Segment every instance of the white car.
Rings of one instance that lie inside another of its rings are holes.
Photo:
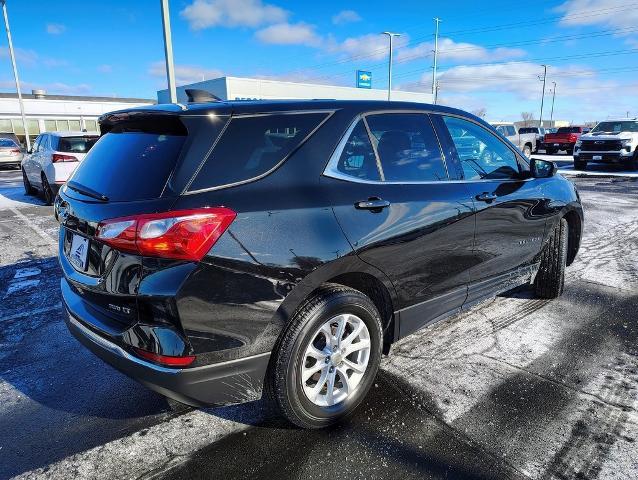
[[[83,132],[49,132],[40,134],[35,140],[30,154],[26,155],[21,163],[25,193],[30,194],[36,193],[36,189],[42,192],[47,205],[51,205],[58,190],[68,179],[99,137],[99,135]]]
[[[589,133],[581,135],[575,144],[574,153],[574,168],[578,170],[585,170],[588,163],[620,164],[631,170],[638,170],[638,118],[622,118],[624,119],[600,121]]]

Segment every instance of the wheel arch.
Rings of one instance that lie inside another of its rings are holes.
[[[582,235],[582,219],[575,209],[570,209],[563,216],[568,224],[568,248],[567,265],[571,265],[575,259],[579,249]]]

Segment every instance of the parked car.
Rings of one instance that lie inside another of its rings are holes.
[[[535,133],[524,133],[517,129],[513,123],[506,123],[501,122],[497,123],[492,123],[492,126],[502,135],[519,148],[526,158],[530,158],[533,152],[537,150],[536,142],[537,142]]]
[[[19,167],[23,157],[24,153],[19,143],[9,138],[0,138],[0,166]]]
[[[544,137],[546,132],[545,128],[541,127],[519,127],[519,134],[535,134],[536,141],[534,153],[536,153],[544,139]]]
[[[589,128],[581,126],[571,126],[569,127],[562,127],[558,128],[557,132],[552,134],[547,133],[543,142],[541,148],[545,150],[547,155],[551,155],[556,153],[560,150],[564,150],[571,155],[574,151],[575,144],[582,134],[589,132]]]
[[[623,164],[631,170],[638,170],[638,118],[626,119],[608,120],[599,123],[588,133],[582,135],[575,143],[574,158],[574,168],[582,170],[586,169],[588,162],[600,163]]]
[[[562,293],[566,265],[572,264],[579,248],[583,219],[581,204],[574,185],[557,174],[553,162],[525,159],[518,150],[486,123],[469,113],[447,107],[398,102],[308,100],[294,101],[224,102],[152,106],[109,113],[100,119],[102,135],[55,199],[55,214],[60,223],[61,290],[68,328],[83,344],[108,363],[160,393],[191,405],[227,404],[259,399],[264,388],[279,411],[298,427],[317,428],[336,423],[359,405],[374,381],[382,354],[388,354],[393,342],[504,290],[531,283],[539,298],[556,298]]]
[[[98,135],[79,132],[51,132],[40,134],[36,139],[30,153],[24,157],[21,163],[25,193],[32,194],[41,191],[47,205],[52,204],[54,198],[60,188],[73,172],[99,137]]]

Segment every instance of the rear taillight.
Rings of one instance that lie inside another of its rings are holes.
[[[193,363],[196,357],[194,355],[180,356],[171,356],[163,355],[151,352],[138,348],[134,348],[134,350],[138,356],[146,360],[162,365],[172,367],[184,367]]]
[[[175,211],[155,214],[147,214],[106,220],[99,223],[96,236],[100,240],[116,249],[147,256],[198,261],[202,259],[236,217],[236,213],[230,209],[223,207]]]
[[[52,161],[53,163],[66,162],[76,162],[78,161],[77,157],[69,155],[55,153],[53,154],[52,155]]]
[[[11,149],[10,152],[11,155],[16,155],[21,153],[21,150],[19,149]]]

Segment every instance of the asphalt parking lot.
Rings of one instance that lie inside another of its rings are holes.
[[[394,346],[364,406],[345,424],[329,430],[309,432],[293,429],[277,420],[260,401],[238,406],[195,410],[165,399],[106,366],[74,340],[66,330],[58,292],[59,272],[56,256],[57,225],[49,207],[23,193],[19,171],[0,171],[0,427],[0,478],[331,478],[477,478],[638,479],[638,324],[638,177],[619,169],[593,167],[587,176],[573,175],[568,157],[551,156],[579,187],[586,214],[585,234],[578,260],[568,269],[564,296],[555,301],[535,300],[527,289],[511,292],[417,333]]]

